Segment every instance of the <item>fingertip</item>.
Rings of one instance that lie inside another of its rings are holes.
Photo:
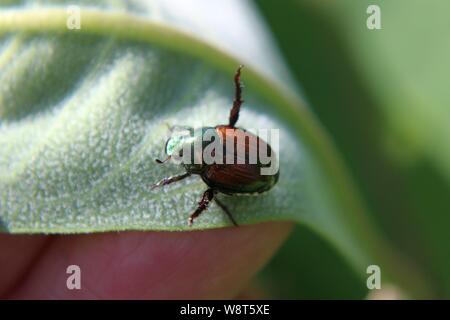
[[[61,236],[56,238],[30,274],[26,283],[16,291],[15,297],[44,299],[49,298],[72,299],[84,298],[101,299],[218,299],[235,297],[254,275],[269,259],[287,236],[292,228],[292,222],[271,222],[252,225],[199,231],[177,232],[127,232],[69,236]],[[66,271],[67,265],[78,264],[82,271],[81,290],[69,290],[66,286],[67,275]]]

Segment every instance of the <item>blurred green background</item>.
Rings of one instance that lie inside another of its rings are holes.
[[[287,0],[283,1],[257,0],[257,4],[296,79],[314,111],[328,130],[344,157],[350,170],[374,217],[388,238],[415,263],[427,276],[438,297],[450,298],[450,166],[450,92],[450,0],[389,0],[384,1],[344,0]],[[366,298],[365,282],[357,278],[346,263],[334,252],[332,248],[307,229],[299,226],[289,240],[262,273],[259,279],[274,297],[287,298]],[[370,4],[379,5],[381,12],[381,30],[369,30],[365,22],[370,15],[366,11]]]

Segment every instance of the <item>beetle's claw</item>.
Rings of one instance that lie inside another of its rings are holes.
[[[158,184],[154,184],[150,186],[150,190],[152,190],[156,189],[159,185]]]
[[[150,186],[150,190],[153,190],[157,188],[165,185],[166,183],[166,179],[164,179]]]

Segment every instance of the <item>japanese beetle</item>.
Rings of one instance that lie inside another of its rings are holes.
[[[172,135],[166,142],[165,151],[167,158],[163,161],[156,159],[157,163],[161,164],[175,156],[183,157],[183,150],[193,150],[188,161],[182,163],[187,173],[165,178],[153,185],[152,189],[179,181],[188,177],[193,174],[198,174],[208,187],[198,204],[197,208],[190,216],[188,222],[191,227],[195,218],[207,209],[212,199],[226,213],[234,225],[238,226],[227,207],[216,197],[217,193],[222,193],[228,195],[249,195],[259,194],[269,190],[277,183],[279,176],[279,170],[275,174],[267,175],[261,174],[261,169],[268,166],[260,161],[259,157],[253,162],[248,160],[253,151],[257,153],[263,147],[271,157],[276,158],[271,147],[262,139],[244,129],[235,127],[236,122],[238,121],[240,108],[243,102],[242,97],[242,86],[240,80],[242,66],[239,66],[234,76],[235,96],[229,117],[229,123],[225,125],[218,125],[214,127],[205,127],[195,130],[189,127],[180,127],[185,130],[183,134]],[[194,150],[195,135],[202,137],[209,131],[213,131],[224,152],[219,156],[222,161],[210,163],[206,163],[202,158],[203,152],[208,144],[202,140],[199,150]],[[235,160],[231,164],[225,160],[227,156]],[[200,156],[200,161],[193,161]],[[257,141],[252,145],[250,141]],[[226,141],[232,141],[229,145]],[[239,154],[238,150],[244,151]],[[243,162],[242,154],[245,158]]]

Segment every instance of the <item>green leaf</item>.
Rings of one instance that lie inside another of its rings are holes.
[[[203,8],[205,17],[187,21],[177,16],[176,8],[168,2],[120,2],[121,6],[110,8],[108,2],[102,2],[94,9],[90,2],[81,12],[81,31],[66,29],[67,12],[65,6],[20,7],[4,8],[0,14],[0,117],[0,219],[4,230],[13,233],[74,233],[117,230],[190,230],[186,221],[206,187],[199,177],[195,177],[166,188],[150,192],[149,185],[164,177],[183,171],[174,165],[156,166],[154,159],[162,156],[164,143],[168,135],[167,125],[214,125],[226,122],[233,95],[231,76],[237,65],[244,63],[245,101],[239,125],[248,128],[280,128],[280,180],[273,190],[258,197],[223,197],[240,224],[274,220],[293,220],[308,226],[333,244],[351,263],[358,275],[364,278],[367,265],[376,263],[382,267],[385,280],[396,282],[416,295],[426,296],[428,292],[419,275],[402,260],[377,233],[329,137],[303,102],[287,74],[262,26],[251,7],[238,1],[231,3],[231,16],[212,8]],[[214,205],[194,223],[194,228],[212,228],[231,225],[226,216]],[[207,18],[208,25],[218,23],[217,27],[205,30],[201,22]],[[211,22],[211,17],[222,16],[229,19]]]

